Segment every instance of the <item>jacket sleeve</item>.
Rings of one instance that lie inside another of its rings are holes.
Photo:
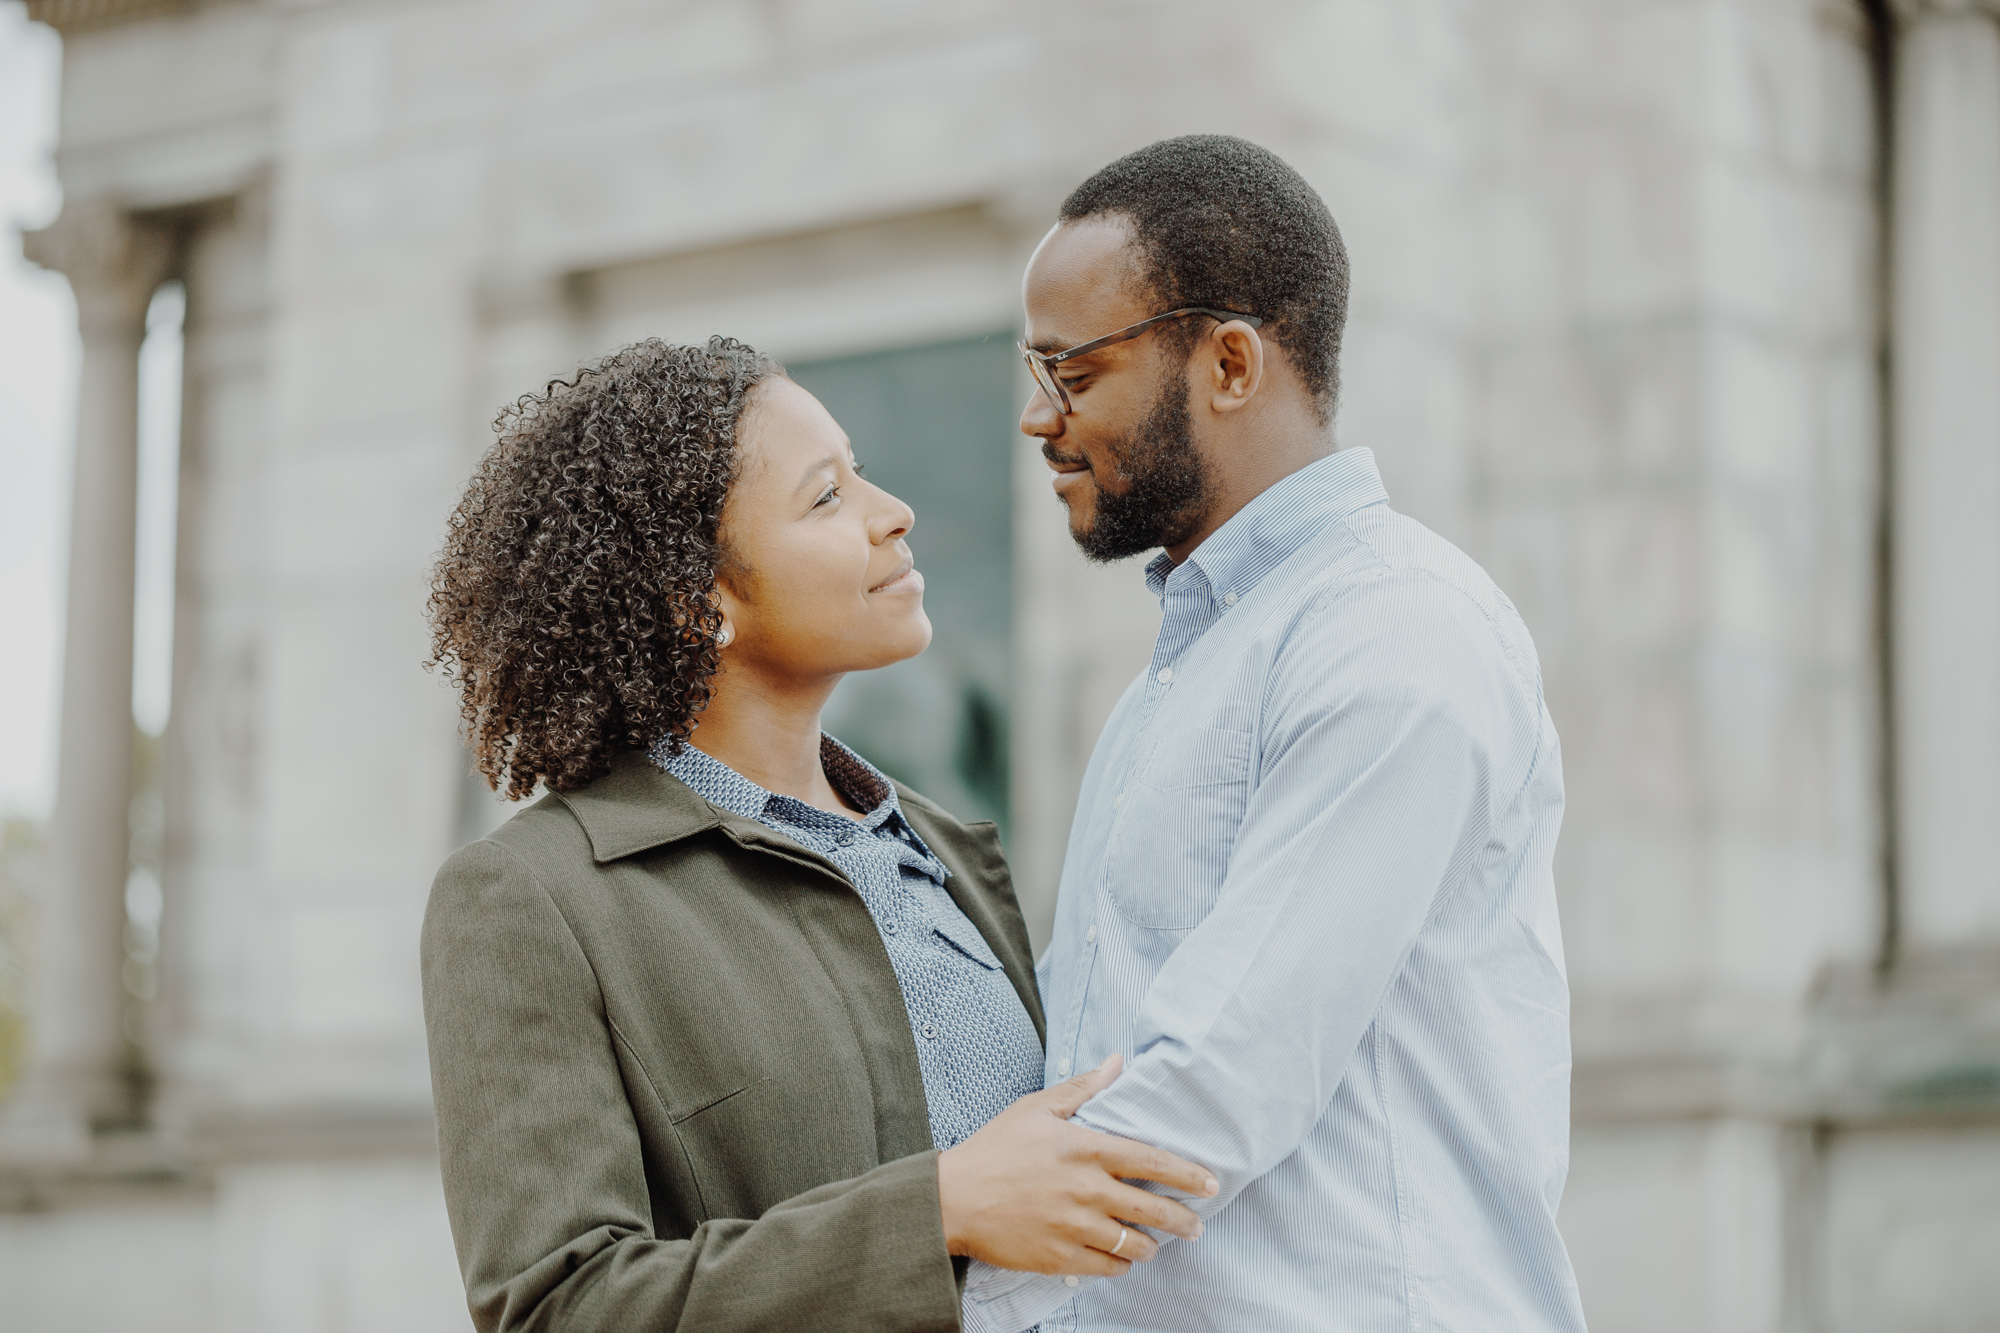
[[[915,1154],[789,1199],[756,1219],[710,1219],[685,1239],[655,1238],[641,1143],[596,974],[557,906],[517,856],[488,840],[455,853],[434,881],[422,937],[423,987],[445,1194],[473,1322],[482,1333],[546,1330],[567,1333],[804,1328],[823,1330],[956,1330],[959,1326],[958,1272],[944,1245],[934,1151]]]

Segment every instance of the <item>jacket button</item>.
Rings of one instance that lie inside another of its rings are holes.
[[[936,1039],[937,1035],[937,1031],[935,1025],[930,1023],[923,1024],[923,1035],[928,1039]]]

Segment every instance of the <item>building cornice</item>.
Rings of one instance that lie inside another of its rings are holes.
[[[145,19],[183,14],[200,7],[199,0],[27,0],[28,17],[53,27],[66,34],[113,26]]]
[[[2000,0],[1890,0],[1891,10],[1902,24],[1907,25],[1931,18],[1982,15],[1992,18],[2000,18]]]

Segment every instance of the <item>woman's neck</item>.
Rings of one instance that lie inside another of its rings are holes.
[[[860,815],[828,781],[821,760],[821,713],[839,679],[783,688],[746,671],[723,670],[712,680],[713,695],[689,741],[696,747],[768,791],[797,799],[818,808],[843,815]]]

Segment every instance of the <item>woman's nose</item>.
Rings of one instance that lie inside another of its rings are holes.
[[[873,540],[875,544],[881,544],[907,535],[914,527],[915,515],[911,507],[891,493],[877,488],[882,502],[871,525],[874,529]]]

